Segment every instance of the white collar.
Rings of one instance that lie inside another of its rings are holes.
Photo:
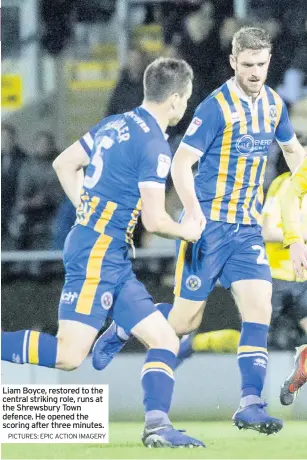
[[[163,131],[158,121],[156,116],[150,111],[142,105],[140,107],[144,110],[150,115],[154,118],[162,133],[166,141],[167,139],[168,141],[169,135],[165,132]]]
[[[253,97],[248,96],[236,83],[235,78],[234,76],[227,81],[227,85],[230,91],[234,92],[239,98],[253,105],[263,96],[265,90],[263,85],[259,94],[253,103],[252,98]]]

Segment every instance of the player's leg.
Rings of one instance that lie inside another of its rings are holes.
[[[206,228],[200,240],[194,245],[181,241],[177,241],[177,258],[175,278],[175,300],[174,305],[162,303],[156,306],[168,320],[178,335],[185,335],[197,329],[201,322],[205,306],[205,300],[215,285],[220,271],[228,256],[228,250],[227,239],[224,238],[225,224],[221,222],[217,222],[208,220]],[[99,370],[104,369],[124,345],[127,339],[125,335],[131,332],[126,330],[123,335],[114,321],[106,332],[97,340],[93,353],[93,366]],[[186,351],[187,343],[183,342],[180,351],[180,356],[186,356],[192,350]],[[219,348],[221,341],[225,340],[224,332],[214,338]]]
[[[203,446],[202,443],[176,430],[172,426],[168,416],[174,387],[174,371],[176,364],[179,340],[175,332],[161,313],[157,310],[145,288],[137,279],[133,277],[127,280],[121,289],[115,302],[113,310],[113,317],[117,324],[125,330],[130,332],[148,348],[146,357],[141,376],[144,395],[145,419],[145,427],[143,437],[144,444],[149,447]]]
[[[240,406],[233,418],[235,424],[240,428],[249,428],[269,434],[279,431],[282,427],[282,421],[269,416],[266,411],[261,395],[265,380],[268,358],[267,341],[272,309],[271,302],[272,290],[270,269],[267,261],[260,227],[256,226],[249,227],[241,225],[237,227],[232,239],[234,250],[231,256],[226,263],[220,278],[225,288],[231,286],[232,292],[242,317],[242,327],[240,341],[238,349],[238,362],[241,375],[241,395]]]
[[[88,324],[89,317],[83,318],[78,314],[74,315],[73,310],[66,313],[62,311],[61,316],[63,318],[67,317],[69,319],[60,319],[57,337],[37,331],[26,330],[13,332],[7,332],[3,331],[1,334],[1,359],[20,364],[28,363],[46,367],[56,368],[68,371],[75,369],[81,364],[88,354],[98,332],[102,326],[105,319],[94,318],[93,324]]]
[[[281,404],[286,405],[291,405],[297,395],[299,390],[307,381],[307,340],[304,344],[296,349],[295,361],[293,369],[281,387],[280,398]],[[296,283],[287,283],[291,291],[294,302],[293,308],[297,321],[305,332],[305,337],[307,333],[307,288],[306,283]]]
[[[266,411],[261,396],[266,375],[268,357],[267,346],[267,341],[271,312],[271,282],[264,280],[242,280],[232,283],[232,291],[242,317],[242,328],[240,341],[238,349],[238,360],[241,376],[241,395],[240,406],[233,418],[235,424],[240,428],[250,428],[268,434],[277,432],[282,428],[283,424],[281,420],[271,417]]]

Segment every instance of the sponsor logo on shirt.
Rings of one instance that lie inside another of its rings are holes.
[[[171,159],[168,155],[164,154],[159,154],[158,158],[157,173],[158,177],[163,178],[167,177],[168,174],[170,169],[171,163]]]
[[[201,125],[202,124],[202,120],[200,118],[196,117],[194,117],[191,122],[186,132],[186,135],[191,136],[196,133],[196,132]]]
[[[239,154],[243,155],[244,156],[248,156],[253,150],[255,143],[255,142],[254,138],[250,135],[244,135],[238,139],[236,143],[236,148]]]

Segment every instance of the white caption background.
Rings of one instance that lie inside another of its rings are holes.
[[[1,442],[7,443],[108,443],[109,435],[109,390],[108,385],[1,385]]]

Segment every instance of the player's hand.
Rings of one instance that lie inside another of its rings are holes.
[[[201,209],[200,206],[190,212],[186,213],[185,214],[182,220],[182,222],[185,222],[185,220],[194,220],[199,221],[199,224],[203,232],[205,229],[207,221],[206,218]]]
[[[290,255],[293,266],[296,276],[304,280],[305,278],[307,267],[307,245],[306,245],[302,242],[295,242],[290,245]]]
[[[181,224],[182,234],[182,239],[189,242],[194,243],[200,239],[202,233],[204,228],[204,224],[202,219],[196,219],[186,216],[182,220]]]

